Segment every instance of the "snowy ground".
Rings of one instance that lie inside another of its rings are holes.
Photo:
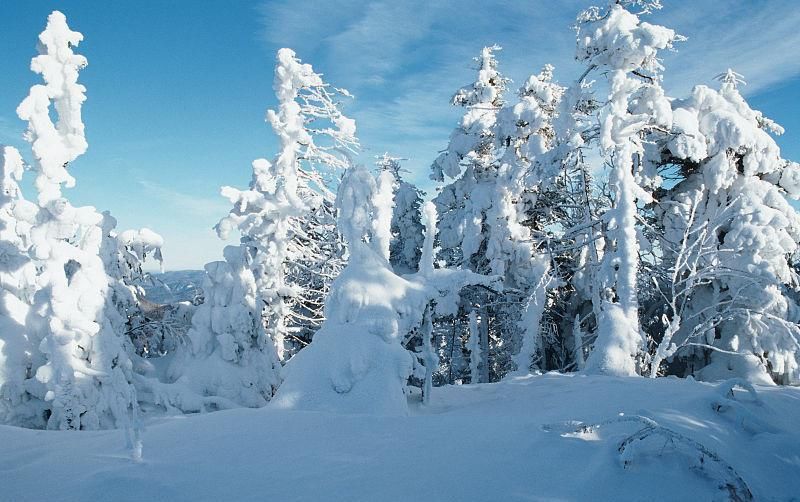
[[[732,400],[723,387],[675,379],[612,378],[548,374],[497,384],[436,388],[430,407],[415,406],[410,417],[324,414],[275,409],[244,409],[159,420],[149,424],[144,434],[144,458],[139,464],[131,460],[120,431],[74,433],[29,430],[0,426],[0,499],[11,501],[42,500],[467,500],[727,500],[729,491],[720,485],[735,484],[735,473],[746,483],[755,500],[800,500],[800,388],[757,387],[757,398],[738,387]],[[675,433],[691,438],[720,457],[722,464],[701,453],[689,442],[658,435],[634,443],[626,467],[618,451],[619,443],[644,426],[638,422],[618,423],[575,433],[577,420],[590,425],[621,414],[647,416]]]

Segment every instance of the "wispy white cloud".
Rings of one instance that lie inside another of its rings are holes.
[[[192,195],[175,190],[147,180],[139,180],[139,184],[151,198],[156,199],[173,210],[185,213],[189,216],[197,218],[209,222],[209,226],[230,210],[230,205],[226,203],[222,197],[208,198]]]
[[[796,0],[733,0],[722,2],[715,0],[698,0],[691,9],[666,8],[655,16],[656,20],[687,36],[688,40],[677,47],[678,51],[666,57],[665,62],[668,69],[664,82],[672,92],[685,93],[696,83],[712,83],[714,76],[731,68],[744,75],[749,84],[743,90],[744,94],[752,95],[800,74],[800,58],[797,54],[797,49],[800,45],[800,8]]]

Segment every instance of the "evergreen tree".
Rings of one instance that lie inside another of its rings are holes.
[[[49,16],[47,26],[39,37],[39,55],[32,60],[31,69],[42,75],[45,84],[34,85],[17,110],[19,117],[28,122],[27,140],[32,144],[39,210],[31,232],[31,252],[39,271],[33,305],[26,324],[30,334],[40,340],[46,362],[35,369],[35,376],[26,382],[27,391],[47,403],[47,427],[53,429],[89,429],[130,425],[137,408],[132,381],[132,369],[121,334],[114,331],[109,296],[109,279],[100,254],[103,241],[102,215],[92,207],[74,208],[61,193],[62,186],[71,187],[76,183],[66,168],[87,149],[81,112],[85,88],[77,82],[78,73],[87,63],[85,58],[72,52],[83,38],[81,34],[70,30],[62,13],[56,11]],[[59,120],[53,124],[49,112],[52,104]]]
[[[42,356],[38,349],[38,340],[26,328],[26,319],[29,313],[35,286],[35,267],[27,253],[30,225],[26,220],[32,221],[36,211],[36,206],[22,197],[19,183],[22,177],[24,168],[23,161],[18,151],[12,147],[0,146],[0,180],[2,187],[0,194],[0,423],[8,423],[30,427],[44,427],[45,404],[27,391],[25,382],[33,377],[32,372],[43,363]]]
[[[586,11],[578,18],[577,57],[588,64],[587,72],[599,71],[609,75],[609,94],[607,102],[600,110],[600,147],[610,159],[609,187],[613,196],[613,206],[603,215],[607,225],[605,233],[606,242],[600,274],[596,279],[602,281],[604,289],[599,312],[597,337],[594,348],[587,361],[586,371],[615,375],[636,375],[644,366],[645,338],[639,325],[638,278],[640,245],[637,230],[637,204],[651,203],[650,180],[642,158],[643,154],[642,136],[650,128],[671,128],[672,116],[669,102],[660,86],[660,72],[663,68],[657,58],[658,51],[669,48],[681,38],[673,30],[643,22],[620,3],[615,3],[605,13],[596,8]]]
[[[672,277],[662,283],[670,306],[665,315],[669,320],[654,361],[653,375],[664,358],[672,358],[671,371],[711,380],[738,377],[769,384],[771,377],[781,383],[797,382],[800,332],[797,327],[798,307],[790,292],[799,283],[791,259],[800,243],[800,217],[785,198],[800,198],[800,166],[781,157],[779,148],[769,133],[782,134],[782,128],[749,106],[738,91],[742,77],[730,70],[720,76],[722,83],[720,91],[697,85],[688,99],[673,101],[674,127],[671,135],[665,135],[659,145],[663,148],[662,164],[677,169],[682,180],[664,194],[659,202],[657,216],[664,233],[665,265]]]
[[[414,185],[402,179],[401,172],[408,172],[401,168],[401,158],[391,157],[386,153],[377,159],[376,165],[380,170],[391,173],[394,178],[393,191],[394,208],[391,225],[390,262],[396,273],[405,274],[417,271],[424,239],[424,227],[422,223],[422,192]]]

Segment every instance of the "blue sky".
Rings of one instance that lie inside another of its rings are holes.
[[[208,261],[220,259],[223,244],[210,229],[230,206],[218,193],[220,185],[246,186],[252,159],[275,155],[275,141],[264,119],[265,110],[275,104],[271,89],[274,54],[279,47],[290,47],[337,86],[348,88],[357,98],[345,110],[357,120],[365,159],[386,151],[409,158],[410,177],[429,188],[427,167],[445,143],[460,113],[447,105],[451,93],[474,78],[471,59],[484,45],[497,43],[505,48],[500,54],[501,69],[517,83],[549,61],[556,66],[556,79],[568,84],[582,72],[573,60],[574,34],[570,27],[578,11],[593,2],[580,0],[454,1],[360,1],[306,0],[302,1],[140,0],[135,2],[0,0],[0,53],[3,57],[0,79],[0,142],[20,147],[25,157],[29,152],[20,138],[25,125],[15,117],[15,108],[38,78],[28,70],[38,36],[51,9],[64,11],[72,28],[86,36],[78,51],[90,60],[80,79],[88,89],[84,113],[90,150],[72,165],[78,186],[67,193],[75,204],[91,204],[118,217],[120,229],[147,226],[164,235],[167,269],[199,268]],[[649,18],[690,38],[665,58],[665,86],[672,95],[683,95],[696,83],[714,84],[712,77],[732,66],[749,82],[743,90],[752,105],[785,126],[788,133],[778,140],[786,157],[800,161],[800,11],[796,0],[664,0],[665,8]]]

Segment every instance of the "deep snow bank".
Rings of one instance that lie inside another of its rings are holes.
[[[800,388],[756,388],[757,398],[738,388],[730,395],[725,387],[675,379],[617,378],[550,374],[495,384],[436,388],[430,407],[412,406],[411,416],[395,417],[306,412],[274,409],[243,409],[168,419],[149,424],[144,434],[144,461],[131,462],[121,431],[79,432],[35,431],[0,426],[0,500],[424,500],[727,500],[731,474],[707,456],[702,466],[699,452],[684,441],[655,434],[641,441],[623,458],[617,450],[621,442],[643,427],[640,422],[623,422],[580,431],[576,421],[591,425],[622,414],[648,417],[671,432],[701,445],[728,465],[748,487],[755,500],[788,500],[800,493],[800,434],[796,425],[800,412]]]

